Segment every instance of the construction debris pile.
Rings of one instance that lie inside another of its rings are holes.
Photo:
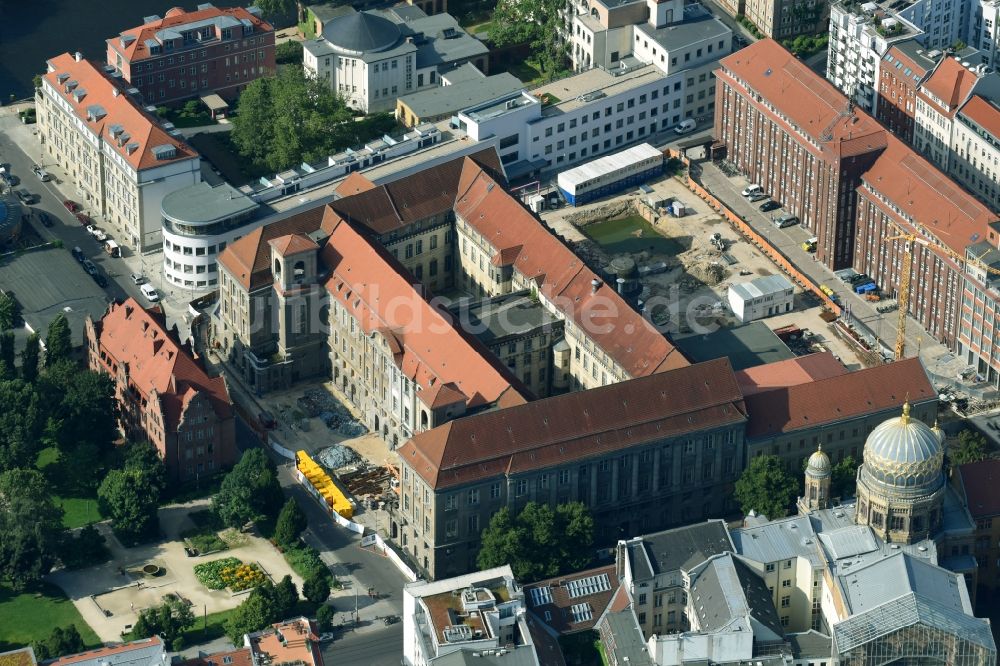
[[[339,444],[335,444],[319,452],[315,457],[327,470],[336,470],[359,463],[361,460],[360,456],[350,447]]]
[[[319,388],[313,388],[305,391],[304,395],[298,399],[298,406],[308,417],[318,417],[331,429],[346,437],[357,437],[367,432],[365,426],[353,418],[350,412],[328,392]]]

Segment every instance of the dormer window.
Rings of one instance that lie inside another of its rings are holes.
[[[163,47],[165,51],[169,52],[173,50],[174,46],[173,41],[172,39],[168,39],[163,42]]]
[[[150,54],[153,55],[157,55],[161,54],[161,46],[157,45],[151,45],[150,48]]]

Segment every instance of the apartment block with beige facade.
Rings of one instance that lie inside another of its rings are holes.
[[[77,55],[65,53],[49,60],[38,93],[37,113],[40,137],[45,157],[66,170],[84,207],[123,246],[140,252],[161,247],[161,200],[170,192],[200,182],[200,159],[198,154],[179,138],[179,133],[169,132],[141,108],[141,101],[134,91],[126,90],[99,67]]]
[[[827,31],[827,23],[830,13],[829,3],[823,0],[745,0],[742,13],[767,37],[779,40],[793,38],[800,35],[818,35]],[[725,3],[722,7],[732,7],[732,3]]]

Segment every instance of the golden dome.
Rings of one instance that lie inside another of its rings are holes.
[[[910,494],[935,491],[943,481],[942,469],[944,452],[941,438],[935,430],[918,420],[910,417],[910,407],[908,402],[903,405],[902,415],[888,420],[877,426],[867,438],[864,449],[864,462],[862,471],[865,476],[883,486]]]

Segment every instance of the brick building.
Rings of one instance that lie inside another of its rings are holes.
[[[89,368],[109,375],[115,380],[120,426],[126,437],[133,440],[146,439],[156,447],[165,463],[169,477],[177,481],[193,480],[202,475],[210,475],[232,465],[237,458],[233,410],[225,380],[221,377],[209,377],[200,362],[193,357],[189,346],[178,343],[176,329],[167,330],[163,314],[155,310],[146,311],[132,298],[121,304],[112,304],[102,320],[86,319],[86,330]]]
[[[981,602],[988,603],[995,599],[1000,580],[1000,495],[995,491],[1000,480],[1000,460],[989,459],[956,467],[951,479],[976,525],[974,552],[978,565],[977,583],[980,587],[977,597]]]
[[[914,141],[917,91],[924,80],[935,67],[943,53],[934,57],[916,41],[911,40],[893,44],[882,58],[876,90],[875,116],[888,130],[910,145]]]
[[[122,32],[116,37],[107,40],[107,63],[142,93],[145,101],[150,104],[165,104],[215,93],[227,100],[232,100],[253,80],[276,73],[274,28],[262,19],[258,8],[218,8],[209,3],[202,3],[195,11],[187,12],[177,7],[168,10],[162,18],[156,15],[145,17],[142,25]]]
[[[715,138],[727,145],[729,159],[802,222],[819,239],[816,257],[834,270],[852,266],[855,238],[854,191],[866,171],[886,146],[886,133],[870,116],[858,111],[833,87],[773,40],[762,40],[721,60],[717,76]]]

